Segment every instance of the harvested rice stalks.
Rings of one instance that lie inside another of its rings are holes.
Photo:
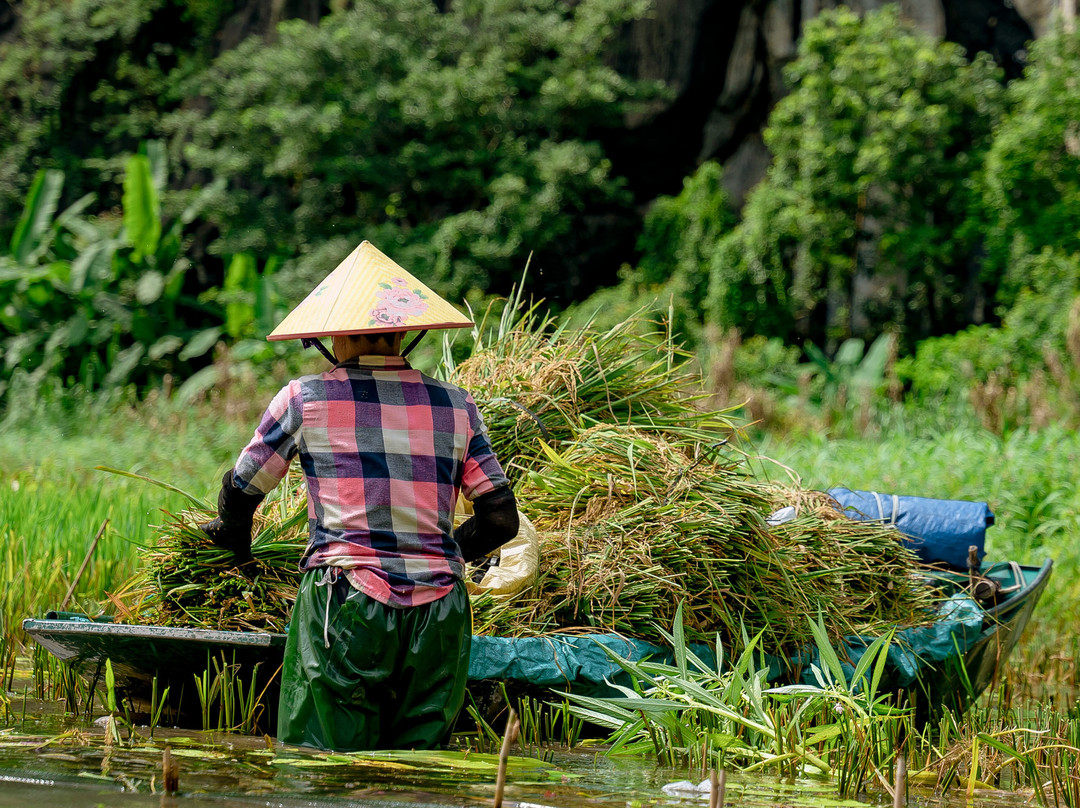
[[[522,635],[559,630],[603,630],[663,642],[658,626],[669,627],[681,602],[688,638],[709,642],[718,632],[728,647],[739,648],[744,628],[751,636],[764,630],[766,648],[791,651],[811,639],[804,616],[824,613],[834,634],[870,633],[928,621],[934,601],[931,591],[915,579],[916,558],[899,544],[895,531],[880,525],[844,520],[818,496],[805,496],[797,519],[772,527],[765,520],[777,502],[788,502],[792,492],[748,478],[740,463],[691,457],[685,445],[675,445],[632,429],[601,427],[585,432],[564,454],[549,453],[549,465],[530,474],[520,493],[521,506],[541,531],[541,574],[532,598],[507,604],[474,604],[478,624],[491,633]]]
[[[676,345],[670,332],[634,317],[604,332],[589,328],[570,330],[536,314],[536,310],[508,307],[490,337],[484,337],[486,316],[479,326],[473,355],[447,371],[451,381],[471,391],[486,422],[494,450],[513,481],[544,462],[543,443],[559,448],[575,440],[582,431],[603,424],[637,427],[658,434],[707,443],[718,441],[735,429],[728,411],[707,411],[698,407],[702,400],[700,375],[692,369],[691,355]]]
[[[295,600],[299,579],[298,563],[308,538],[306,495],[300,475],[292,471],[282,484],[280,498],[268,501],[256,516],[252,549],[254,560],[238,567],[232,553],[215,546],[197,526],[216,517],[215,512],[195,507],[170,517],[159,529],[157,544],[144,550],[143,566],[137,574],[108,599],[126,621],[154,625],[239,630],[283,631]]]

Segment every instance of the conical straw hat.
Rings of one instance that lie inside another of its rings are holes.
[[[273,340],[353,334],[366,334],[467,327],[472,325],[471,321],[369,242],[364,241],[299,304],[289,314],[267,338]]]

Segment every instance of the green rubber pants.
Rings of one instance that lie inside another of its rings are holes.
[[[278,737],[281,742],[343,752],[378,749],[416,749],[436,747],[447,739],[464,701],[471,640],[471,611],[465,584],[459,581],[449,595],[431,603],[402,609],[386,606],[340,580],[337,584],[317,585],[325,570],[311,570],[303,576],[290,623],[284,659],[278,717]]]

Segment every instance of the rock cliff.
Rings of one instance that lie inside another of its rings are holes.
[[[763,175],[769,159],[760,134],[770,110],[784,92],[782,69],[795,55],[802,24],[823,11],[841,4],[827,0],[655,0],[654,13],[627,30],[618,57],[619,68],[635,76],[662,80],[674,91],[669,101],[649,111],[611,139],[611,152],[618,170],[628,177],[638,199],[649,200],[660,194],[678,193],[682,179],[704,160],[715,159],[725,164],[725,182],[736,203]],[[1023,71],[1028,41],[1049,29],[1056,0],[901,0],[902,12],[930,34],[958,43],[970,52],[987,50],[1011,79]],[[846,5],[862,13],[885,5],[877,0],[854,0]]]

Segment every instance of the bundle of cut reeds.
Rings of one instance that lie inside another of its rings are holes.
[[[699,406],[702,399],[700,374],[693,370],[692,356],[676,344],[670,332],[657,324],[633,317],[605,331],[587,327],[574,329],[537,314],[535,308],[506,307],[496,327],[486,328],[487,316],[480,323],[471,356],[446,370],[450,380],[472,393],[485,420],[493,447],[512,481],[545,462],[543,443],[559,448],[575,440],[582,431],[602,424],[630,426],[706,444],[720,439],[734,428],[728,411],[709,410]]]
[[[692,454],[693,445],[672,443],[633,429],[605,426],[586,431],[563,453],[548,452],[548,465],[531,473],[519,492],[519,503],[541,532],[541,572],[538,586],[528,599],[504,603],[488,600],[473,605],[479,631],[513,636],[574,629],[612,631],[644,639],[663,640],[658,627],[669,627],[681,602],[688,637],[706,642],[719,633],[730,647],[738,647],[744,630],[752,636],[762,630],[768,649],[793,649],[810,640],[805,616],[822,613],[834,634],[867,633],[928,621],[934,603],[931,591],[915,578],[915,557],[898,543],[895,530],[869,523],[852,522],[827,505],[827,499],[749,478],[740,458],[727,461]],[[765,518],[779,506],[801,499],[797,519],[774,527]]]
[[[283,631],[295,600],[299,579],[298,563],[307,541],[308,517],[305,492],[300,474],[290,472],[276,497],[265,504],[255,516],[251,561],[239,565],[233,553],[215,546],[197,525],[214,519],[216,512],[197,506],[172,515],[158,529],[157,543],[143,551],[143,562],[137,574],[109,597],[112,606],[125,621],[154,625],[239,630]]]

